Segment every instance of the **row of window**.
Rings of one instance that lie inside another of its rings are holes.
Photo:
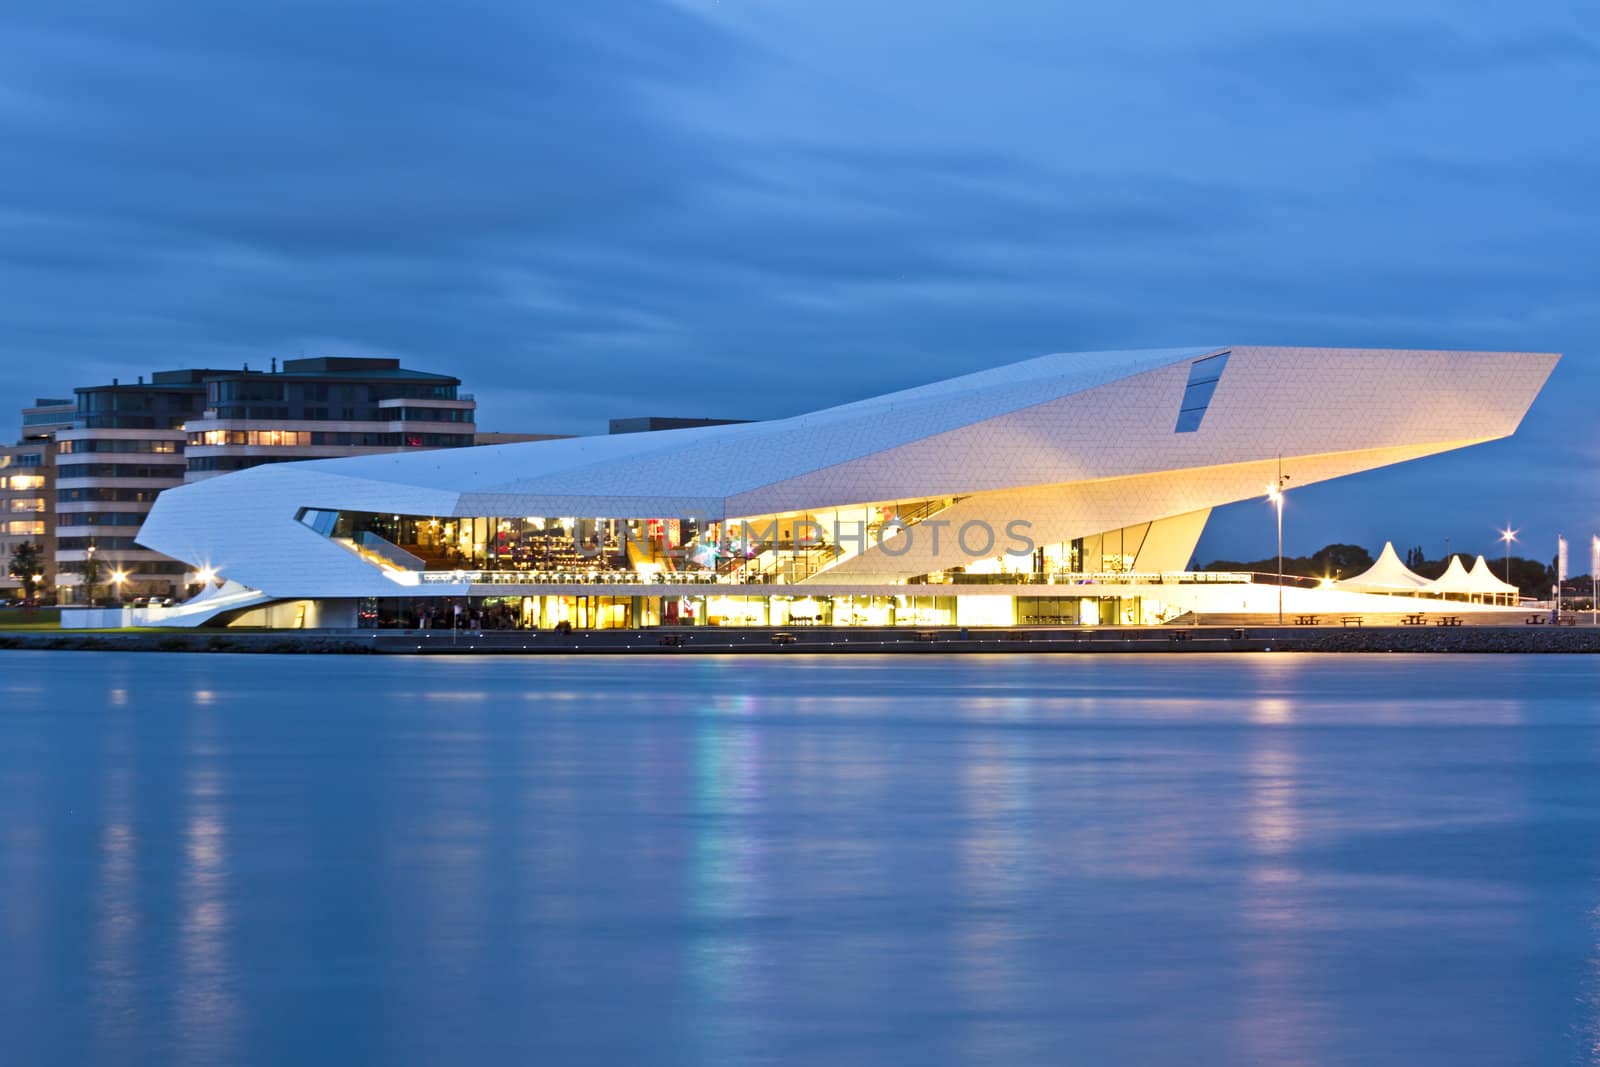
[[[436,421],[470,423],[475,421],[475,413],[473,409],[448,408],[430,408],[403,407],[396,409],[390,409],[384,412],[384,417],[404,421]]]
[[[103,525],[108,526],[140,526],[147,517],[147,513],[137,512],[102,512],[98,513],[64,513],[57,516],[57,526]]]
[[[43,488],[45,481],[44,475],[13,475],[8,478],[0,475],[0,490],[25,491],[31,491]]]
[[[185,423],[199,416],[200,411],[192,411],[184,414],[165,416],[134,414],[116,414],[80,415],[74,422],[75,427],[93,429],[144,429],[181,430]]]
[[[406,433],[371,433],[298,430],[227,430],[216,429],[191,433],[188,438],[189,447],[222,447],[227,446],[272,447],[359,446],[370,447],[419,447],[421,443],[437,446],[439,442],[448,441],[458,445],[471,445],[471,437],[466,435],[441,435]]]
[[[188,436],[188,445],[192,447],[210,446],[295,447],[305,447],[314,444],[313,437],[322,436],[309,431],[281,430],[225,430],[216,429],[197,432],[191,432]]]
[[[46,531],[46,523],[41,520],[10,520],[5,525],[6,532],[13,536],[43,536]]]
[[[260,421],[304,421],[308,422],[345,421],[381,422],[402,419],[412,421],[445,421],[474,422],[471,409],[403,408],[389,409],[347,406],[339,408],[312,406],[225,405],[210,408],[206,417],[219,420]]]
[[[210,405],[237,404],[327,403],[331,400],[346,403],[370,402],[393,399],[456,399],[456,385],[412,384],[363,384],[315,382],[305,383],[251,379],[207,382],[207,397]]]
[[[82,453],[140,453],[171,454],[182,451],[183,442],[176,440],[141,440],[103,438],[80,440],[63,440],[58,443],[58,452],[63,455]]]
[[[147,488],[125,487],[95,487],[91,488],[79,488],[57,489],[56,498],[58,503],[104,502],[149,503],[155,499],[160,490]]]
[[[92,546],[99,552],[140,548],[134,536],[101,536],[99,537],[59,537],[57,543],[57,551],[82,551]]]
[[[309,457],[297,456],[207,456],[190,458],[189,470],[199,472],[231,472],[279,462],[290,462],[302,460]]]
[[[117,387],[88,390],[78,393],[78,410],[79,414],[130,413],[182,413],[199,410],[203,396],[198,389],[173,391],[161,390],[127,390]]]
[[[28,468],[36,468],[43,465],[43,454],[36,452],[0,455],[0,469],[9,467]]]
[[[171,562],[149,562],[141,560],[126,567],[129,573],[129,580],[135,582],[155,576],[182,576],[192,572],[193,568],[183,563]],[[85,564],[81,561],[63,561],[58,566],[59,572],[65,574],[82,574]],[[108,570],[102,561],[99,580],[103,583],[109,579]],[[97,544],[97,551],[101,548],[105,548],[107,539],[101,539]]]
[[[46,501],[42,498],[30,497],[28,498],[13,498],[5,501],[3,510],[12,514],[37,513],[46,511]]]
[[[58,480],[90,478],[133,478],[181,481],[185,471],[184,464],[137,464],[84,463],[63,465],[57,469]]]

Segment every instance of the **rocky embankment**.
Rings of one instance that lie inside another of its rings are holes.
[[[30,632],[0,632],[0,649],[83,650],[141,652],[203,652],[301,654],[370,654],[373,650],[370,635],[346,636],[331,634],[284,635],[265,633],[232,634],[220,631],[125,633],[106,633],[59,631],[34,631]]]
[[[1343,628],[1305,629],[1296,631],[1292,638],[1285,640],[1283,647],[1316,652],[1472,653],[1600,653],[1600,628],[1533,626],[1507,627],[1430,627]]]
[[[145,632],[0,631],[0,649],[291,654],[388,654],[392,655],[483,654],[805,654],[809,653],[970,654],[1020,652],[1045,653],[1169,653],[1248,652],[1506,654],[1600,652],[1600,628],[1531,626],[1393,627],[1244,627],[956,629],[914,630],[908,628],[862,629],[715,629],[577,632],[560,634],[549,631],[468,632],[430,631],[293,632],[159,631]]]

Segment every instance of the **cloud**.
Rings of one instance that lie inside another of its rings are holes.
[[[912,10],[834,2],[509,4],[289,2],[263,6],[20,3],[0,11],[0,381],[15,401],[173,365],[226,365],[315,352],[385,352],[462,375],[495,429],[598,432],[608,416],[650,413],[770,417],[1063,348],[1237,342],[1555,349],[1572,353],[1517,442],[1428,463],[1441,487],[1497,478],[1512,509],[1550,523],[1569,513],[1600,525],[1600,487],[1552,456],[1584,456],[1582,398],[1600,386],[1589,360],[1600,319],[1591,279],[1600,152],[1582,133],[1599,104],[1593,29],[1556,12],[1433,4],[1235,3],[1227,13],[1171,2],[1079,11],[1044,2]],[[1472,516],[1400,497],[1385,520],[1404,541]],[[1331,486],[1317,527],[1334,540],[1356,500]]]

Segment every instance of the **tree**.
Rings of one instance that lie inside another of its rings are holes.
[[[1365,571],[1373,565],[1373,560],[1368,550],[1361,546],[1344,544],[1331,544],[1316,552],[1311,558],[1314,566],[1320,564],[1324,574],[1334,577],[1350,577]]]
[[[101,565],[96,557],[95,548],[91,545],[87,552],[82,571],[84,589],[88,604],[94,606],[96,598],[96,590],[100,579]]]
[[[9,575],[21,583],[24,599],[32,601],[37,595],[38,578],[42,570],[42,559],[38,546],[31,542],[23,542],[15,547],[9,561]]]

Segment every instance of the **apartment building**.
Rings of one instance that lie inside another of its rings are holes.
[[[318,357],[285,361],[280,370],[275,359],[267,372],[243,370],[207,378],[205,409],[186,426],[186,480],[192,482],[269,463],[361,455],[415,449],[462,447],[475,444],[475,399],[459,393],[460,379],[451,376],[405,369],[393,358]]]
[[[54,589],[55,569],[54,555],[55,515],[55,433],[71,427],[77,408],[73,400],[40,398],[21,412],[21,433],[16,445],[0,447],[0,597],[16,597],[24,583],[10,576],[9,560],[23,542],[36,545],[40,560],[40,590]]]

